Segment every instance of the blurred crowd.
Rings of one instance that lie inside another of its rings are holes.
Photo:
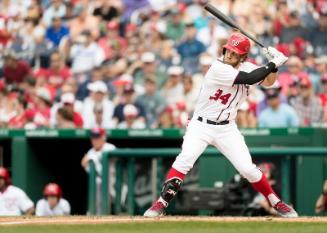
[[[232,30],[203,10],[206,1],[200,0],[1,0],[0,8],[0,127],[33,129],[43,127],[68,128],[155,128],[184,127],[192,115],[203,77],[213,60],[221,56],[221,49]],[[278,81],[272,88],[266,89],[257,86],[248,87],[248,100],[241,106],[236,123],[241,127],[279,127],[322,126],[327,124],[327,0],[213,0],[209,2],[232,18],[245,30],[255,36],[266,45],[274,46],[291,58],[279,71]],[[259,47],[253,45],[248,59],[261,66],[266,61]]]

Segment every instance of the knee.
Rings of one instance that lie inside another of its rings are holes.
[[[240,174],[244,177],[251,183],[257,182],[261,179],[262,175],[262,173],[254,164],[254,167],[248,168],[243,168],[239,170]]]

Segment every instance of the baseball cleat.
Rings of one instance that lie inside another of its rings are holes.
[[[165,215],[165,211],[166,207],[161,201],[157,200],[144,214],[144,217],[158,217],[163,216]]]
[[[293,218],[298,217],[298,215],[297,213],[292,207],[281,201],[280,201],[273,207],[276,211],[277,213],[280,217],[289,218]]]

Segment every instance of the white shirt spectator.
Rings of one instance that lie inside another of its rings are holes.
[[[23,214],[28,210],[34,206],[33,202],[29,198],[24,191],[19,188],[12,185],[9,185],[6,190],[2,193],[0,191],[0,216],[19,216]]]
[[[65,4],[62,4],[57,8],[52,5],[45,10],[43,17],[43,21],[46,25],[50,25],[52,22],[52,20],[54,17],[61,18],[66,15],[66,8]]]
[[[183,85],[182,83],[178,83],[178,84],[174,86],[167,89],[162,90],[162,95],[165,99],[168,105],[174,104],[184,99],[184,93],[183,95],[184,90]]]
[[[116,146],[110,143],[107,143],[107,142],[103,145],[102,149],[97,151],[93,148],[92,148],[87,152],[86,156],[90,159],[94,161],[96,170],[98,175],[100,176],[102,172],[102,166],[101,161],[103,152],[107,152],[112,151],[116,149]],[[111,171],[114,169],[110,169]],[[115,176],[110,176],[113,177]]]
[[[73,61],[72,64],[72,71],[75,73],[79,73],[86,72],[91,70],[95,67],[100,65],[104,61],[105,57],[103,50],[95,43],[94,42],[85,47],[84,45],[80,44],[76,44],[72,46],[70,55]]]
[[[112,119],[113,115],[114,107],[113,103],[108,99],[104,99],[101,104],[102,104],[102,121],[101,125],[97,125],[94,110],[95,106],[95,102],[92,98],[88,97],[84,100],[84,104],[82,116],[84,121],[84,128],[93,128],[97,127],[108,128],[113,128],[113,123]]]
[[[144,129],[146,126],[144,122],[139,120],[135,120],[132,124],[133,125],[128,126],[128,123],[126,121],[122,121],[122,122],[118,124],[117,128],[122,129]]]
[[[50,207],[47,200],[46,199],[42,199],[37,202],[36,209],[36,216],[51,216],[66,215],[70,215],[71,208],[69,202],[66,200],[62,198],[60,198],[58,203],[52,210]]]

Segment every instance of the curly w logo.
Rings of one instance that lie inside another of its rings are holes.
[[[239,45],[239,41],[237,40],[232,40],[231,43],[234,47],[235,45],[235,47]]]

